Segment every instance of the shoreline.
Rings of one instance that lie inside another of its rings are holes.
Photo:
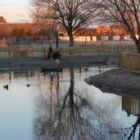
[[[140,74],[130,72],[120,69],[114,69],[105,72],[99,75],[96,75],[85,79],[85,82],[90,85],[95,85],[93,86],[97,87],[104,92],[118,94],[116,95],[121,95],[136,96],[140,97]]]
[[[16,59],[0,59],[0,72],[12,71],[29,70],[39,70],[43,65],[47,65],[49,61],[48,59],[40,58],[22,58],[18,59],[18,58]],[[99,59],[98,56],[83,56],[79,57],[62,57],[60,60],[62,67],[79,67],[99,65],[107,65],[107,64],[109,60],[110,59],[106,57],[106,56]],[[112,64],[115,64],[116,62],[116,57],[114,62],[113,63],[114,58],[112,58]]]

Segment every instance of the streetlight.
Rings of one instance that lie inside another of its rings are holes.
[[[59,14],[60,13],[56,12],[55,15],[52,16],[53,20],[54,18],[53,24],[50,31],[50,47],[52,47],[52,42],[54,35],[55,32],[56,42],[56,47],[58,51],[59,43],[58,31],[57,27],[58,29],[58,25],[57,20],[59,17],[58,13]]]
[[[56,46],[58,52],[59,45],[59,41],[58,30],[56,28]]]
[[[57,21],[59,18],[59,14],[60,13],[56,12],[54,24],[55,28],[55,32],[56,42],[56,48],[58,53],[59,43],[59,38],[58,29],[59,31],[58,21]]]

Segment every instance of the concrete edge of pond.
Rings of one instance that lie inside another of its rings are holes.
[[[122,70],[123,69],[114,69],[107,71],[101,74],[93,76],[90,77],[85,79],[85,82],[90,85],[95,85],[93,86],[97,87],[104,92],[119,94],[119,95],[138,96],[140,97],[140,74],[130,72]]]
[[[16,59],[0,59],[0,72],[14,71],[29,70],[38,70],[40,69],[42,65],[46,65],[48,64],[48,60],[47,59],[39,58],[22,58],[18,59],[18,58]],[[103,56],[102,59],[98,59],[98,56],[90,57],[92,56],[82,56],[80,57],[69,57],[63,58],[61,59],[61,63],[63,67],[80,67],[94,65],[108,65],[108,62],[110,66],[111,65],[118,64],[118,60],[116,60],[116,58],[109,59],[107,56]]]

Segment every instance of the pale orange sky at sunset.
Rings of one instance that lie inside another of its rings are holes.
[[[31,0],[0,0],[0,16],[3,16],[6,20],[8,22],[31,22]]]

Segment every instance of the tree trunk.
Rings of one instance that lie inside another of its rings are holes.
[[[74,45],[74,38],[72,33],[69,33],[69,47],[73,47]]]
[[[139,40],[135,41],[135,42],[137,49],[138,54],[140,54],[140,41]]]
[[[140,53],[140,42],[137,46],[137,49],[139,55]]]
[[[17,50],[19,46],[19,39],[18,36],[16,40],[17,44]]]

